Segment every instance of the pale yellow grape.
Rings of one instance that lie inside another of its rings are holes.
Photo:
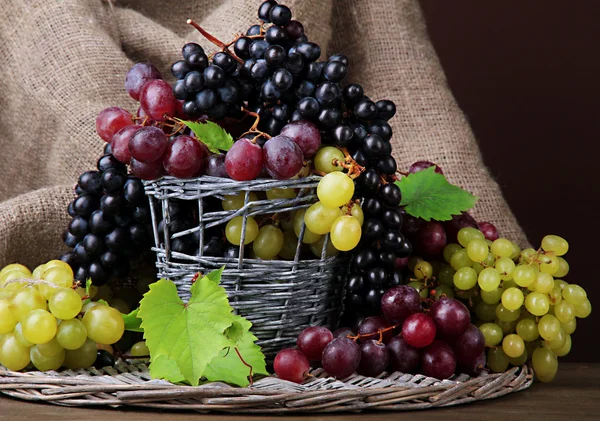
[[[490,253],[489,253],[482,263],[485,267],[492,267],[495,265],[496,259],[494,255]]]
[[[269,224],[261,227],[257,236],[253,243],[253,250],[259,258],[268,260],[277,256],[283,247],[284,241],[284,236],[283,231],[273,225]]]
[[[6,273],[15,269],[21,271],[19,272],[28,273],[32,274],[31,273],[27,267],[21,264],[17,263],[13,263],[5,266],[0,270],[0,277]]]
[[[496,269],[492,268],[487,268],[482,271],[478,274],[477,282],[482,290],[487,292],[494,291],[500,285],[501,279],[500,273]]]
[[[504,281],[512,279],[515,268],[515,264],[510,258],[506,257],[501,257],[496,261],[495,268],[500,275],[501,280],[505,280]]]
[[[535,249],[531,248],[526,248],[521,251],[519,260],[520,262],[528,264],[536,260],[539,253]]]
[[[551,304],[551,305],[555,305],[556,304],[562,300],[562,292],[560,288],[555,285],[552,289],[548,294]]]
[[[56,355],[60,353],[64,349],[58,342],[55,336],[52,340],[46,343],[37,345],[37,348],[41,354],[47,357],[51,357]]]
[[[475,270],[478,275],[485,269],[485,265],[484,267],[481,263],[475,262],[474,262],[471,267]]]
[[[14,308],[10,301],[5,299],[0,299],[0,335],[8,333],[12,331],[15,327],[18,322],[17,318],[14,311]]]
[[[302,227],[304,221],[305,209],[300,209],[295,213],[293,221],[294,232],[299,239]],[[307,244],[311,244],[317,242],[321,237],[321,235],[314,233],[306,227],[304,233],[302,240],[303,243]]]
[[[57,291],[59,287],[66,288],[71,288],[73,284],[72,270],[68,270],[62,266],[56,266],[46,268],[42,274],[42,279],[54,285],[37,284],[38,289],[47,301]]]
[[[337,250],[344,251],[348,251],[354,249],[359,243],[361,236],[361,226],[357,219],[348,215],[337,218],[333,223],[330,235],[330,239],[333,245]],[[330,173],[334,175],[338,173]]]
[[[13,310],[16,317],[21,320],[33,310],[38,309],[46,309],[46,301],[42,294],[36,289],[31,287],[27,287],[19,290],[13,295],[12,300]]]
[[[557,357],[563,357],[567,355],[570,351],[572,346],[572,340],[570,334],[567,334],[566,337],[564,345],[560,348],[553,350]]]
[[[537,275],[536,281],[534,285],[535,291],[546,294],[550,293],[554,287],[554,279],[551,274],[540,272]]]
[[[565,276],[569,273],[569,265],[567,261],[563,258],[561,257],[557,257],[559,264],[559,268],[554,275],[556,277],[561,277],[561,278]]]
[[[448,263],[452,262],[451,261],[452,256],[458,251],[464,249],[458,244],[454,243],[450,243],[445,246],[443,250],[443,254],[444,260]]]
[[[553,380],[556,374],[558,367],[557,357],[551,349],[545,348],[538,348],[534,350],[532,357],[532,363],[535,375],[541,382],[549,382]]]
[[[22,327],[21,323],[20,322],[16,324],[13,333],[18,341],[24,346],[26,347],[30,347],[34,345],[33,343],[27,340],[23,334]]]
[[[553,275],[558,271],[560,267],[560,263],[557,256],[556,256],[551,253],[540,255],[540,272],[547,273]]]
[[[498,238],[500,239],[495,240],[490,247],[490,250],[493,255],[499,257],[505,257],[510,258],[513,252],[513,245],[511,241],[503,238]]]
[[[95,342],[103,344],[112,344],[117,342],[122,337],[124,330],[124,322],[122,316],[117,310],[107,306],[96,306],[87,311],[84,316],[82,321],[87,331],[88,337]]]
[[[344,215],[348,214],[356,218],[359,222],[362,227],[364,220],[364,213],[359,203],[352,203],[350,209],[348,209],[348,205],[344,205],[341,210]]]
[[[526,287],[534,283],[537,277],[537,273],[533,267],[526,265],[517,265],[513,271],[512,275],[513,279],[518,285],[522,287]]]
[[[66,320],[76,317],[82,309],[82,301],[80,296],[73,289],[61,288],[52,296],[48,302],[48,306],[50,311],[57,319]]]
[[[438,280],[441,284],[451,286],[453,286],[453,279],[454,275],[456,272],[452,267],[448,265],[444,265],[440,270],[439,274],[438,275]]]
[[[562,346],[564,346],[566,340],[566,336],[567,336],[562,327],[560,327],[557,336],[552,340],[546,341],[545,344],[548,348],[553,349],[553,350],[562,348]]]
[[[326,206],[320,201],[310,206],[305,212],[304,219],[306,226],[311,232],[321,235],[329,233],[333,222],[343,214],[340,208],[331,208]]]
[[[591,303],[587,298],[584,302],[575,306],[575,315],[579,318],[586,318],[591,314],[592,308]]]
[[[521,249],[517,244],[513,242],[512,244],[513,246],[513,252],[511,256],[509,257],[513,260],[515,260],[520,256],[521,250]]]
[[[534,319],[525,318],[518,321],[516,328],[516,333],[525,341],[533,341],[539,337],[539,332],[537,324]]]
[[[243,229],[243,217],[239,216],[230,220],[227,224],[225,230],[226,237],[229,242],[234,245],[240,245]],[[256,237],[258,235],[259,229],[258,225],[253,217],[248,217],[246,221],[244,245],[251,243]]]
[[[286,260],[294,260],[297,247],[298,243],[298,239],[293,231],[284,231],[284,242],[282,248],[279,253],[280,257]],[[317,244],[320,240],[315,243],[311,244],[311,248],[315,244]]]
[[[42,279],[45,279],[44,275],[46,271],[50,269],[55,267],[59,267],[63,268],[67,271],[70,272],[72,278],[74,275],[72,269],[69,264],[61,260],[55,259],[56,260],[51,260],[44,265],[44,271],[42,271]]]
[[[537,292],[532,292],[528,294],[525,300],[525,306],[528,311],[532,314],[536,316],[543,316],[548,312],[550,305],[549,299],[547,295]]]
[[[11,332],[0,337],[0,364],[9,369],[9,370],[18,371],[24,369],[30,362],[29,348],[21,344]]]
[[[565,287],[569,285],[567,282],[561,279],[555,279],[554,282],[555,287],[557,287],[561,290],[561,294]]]
[[[50,356],[45,355],[40,352],[39,347],[34,345],[30,349],[30,358],[33,365],[40,371],[45,371],[56,370],[60,368],[64,362],[65,358],[65,350],[61,348],[60,352],[54,355]]]
[[[519,336],[515,334],[510,334],[503,338],[502,344],[502,348],[505,354],[510,358],[517,358],[522,355],[525,350],[525,345],[523,339]]]
[[[492,348],[488,351],[487,362],[489,367],[492,372],[500,373],[504,372],[508,369],[509,363],[509,358],[501,348]]]
[[[573,334],[575,332],[577,323],[576,319],[575,318],[571,320],[571,321],[561,325],[565,333],[569,335]]]
[[[551,341],[557,338],[561,329],[561,323],[556,317],[552,315],[546,314],[538,320],[538,330],[540,335],[543,339],[547,341]]]
[[[23,272],[19,269],[14,269],[9,271],[2,275],[0,279],[0,291],[7,293],[11,293],[27,286],[27,283],[24,281],[16,281],[22,279],[27,279],[31,277],[30,273],[28,274]]]
[[[425,279],[430,279],[433,275],[433,268],[431,264],[429,262],[425,261],[419,261],[415,266],[413,270],[415,277],[420,280]]]
[[[503,332],[501,327],[494,323],[485,323],[478,327],[484,336],[485,342],[485,346],[490,347],[498,345],[502,340],[503,336]]]
[[[435,288],[435,292],[434,296],[437,300],[438,299],[443,296],[445,296],[449,298],[454,298],[454,293],[453,288],[447,285],[440,285],[436,287]]]
[[[524,297],[523,292],[519,289],[514,287],[510,287],[505,290],[502,295],[502,304],[507,310],[514,311],[520,309],[524,301]]]
[[[22,321],[22,327],[23,333],[26,339],[34,344],[43,344],[50,341],[55,335],[57,331],[57,320],[52,314],[45,310],[38,309],[30,312]]]
[[[514,322],[518,320],[520,316],[520,311],[516,310],[513,311],[508,309],[502,304],[498,304],[496,308],[496,316],[500,321],[507,322]]]
[[[114,298],[109,301],[109,305],[117,310],[121,313],[124,314],[128,314],[131,310],[130,306],[127,303],[124,299],[120,298]]]
[[[492,322],[495,318],[495,314],[496,304],[488,304],[482,301],[475,306],[475,313],[479,319],[485,322]]]
[[[296,193],[294,189],[290,188],[274,188],[266,191],[266,196],[268,200],[285,199],[291,199],[296,198]]]
[[[97,306],[106,306],[107,304],[107,303],[99,301],[91,301],[83,305],[82,309],[82,313],[85,313],[90,309]]]
[[[525,364],[527,360],[528,356],[527,346],[525,349],[523,353],[518,357],[514,358],[509,357],[509,362],[514,366],[521,366]]]
[[[502,328],[504,334],[507,335],[511,333],[515,332],[517,321],[514,321],[508,322],[497,319],[495,319],[494,323],[495,323]]]
[[[319,182],[317,189],[317,195],[320,201],[326,206],[332,208],[340,207],[349,202],[354,194],[355,185],[352,179],[344,173],[340,172],[331,172],[323,177]]]
[[[487,243],[482,239],[474,239],[469,242],[466,249],[468,254],[469,258],[475,262],[481,262],[485,260],[489,254],[489,249]]]
[[[515,281],[511,279],[511,280],[504,281],[502,284],[502,288],[504,289],[513,288],[517,288],[518,286]]]
[[[495,290],[489,291],[481,290],[480,294],[481,296],[482,301],[486,303],[491,305],[493,304],[495,305],[499,303],[501,299],[504,289],[502,288],[496,288]]]
[[[570,303],[564,300],[554,305],[554,312],[557,319],[562,323],[567,323],[571,321],[576,315],[576,308]]]
[[[87,338],[87,331],[83,323],[78,319],[63,320],[58,327],[56,339],[60,346],[68,350],[74,350],[80,348],[85,342]]]
[[[94,363],[96,359],[97,355],[97,347],[95,342],[91,339],[87,339],[83,345],[79,348],[74,350],[67,350],[65,354],[65,359],[63,365],[67,368],[72,369],[87,368],[91,367]]]
[[[453,269],[458,270],[464,267],[467,267],[471,268],[473,262],[468,256],[467,249],[461,249],[454,253],[451,259],[450,263]]]
[[[475,228],[470,227],[466,227],[459,230],[457,235],[457,239],[460,245],[466,248],[470,242],[477,239],[483,240],[485,243],[485,238],[482,232]]]
[[[225,211],[231,211],[241,209],[244,205],[246,192],[242,191],[235,194],[226,196],[222,201],[222,206]],[[258,201],[258,196],[253,192],[249,192],[249,202],[253,202]]]
[[[41,279],[41,275],[42,273],[45,269],[45,264],[44,264],[37,266],[32,273],[33,280],[34,279]]]
[[[568,242],[563,238],[559,236],[555,235],[547,235],[542,239],[541,246],[543,250],[553,252],[558,256],[562,256],[568,252],[569,246]]]
[[[336,171],[343,171],[343,165],[334,164],[334,159],[340,162],[344,161],[345,157],[342,151],[332,146],[325,146],[318,151],[314,159],[314,165],[316,170],[321,172],[328,173]]]
[[[146,343],[146,341],[142,341],[135,343],[131,348],[130,352],[131,356],[135,357],[139,357],[150,356],[150,352],[148,347]]]
[[[453,281],[454,279],[454,284],[458,289],[463,290],[468,290],[474,287],[477,283],[477,274],[475,270],[470,267],[463,267],[458,269],[454,276]]]
[[[587,300],[587,295],[584,289],[578,285],[574,284],[567,285],[562,291],[563,299],[574,305],[579,305],[583,303]]]

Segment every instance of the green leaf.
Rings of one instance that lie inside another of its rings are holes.
[[[150,375],[154,378],[164,379],[169,381],[173,383],[180,383],[185,381],[185,379],[178,367],[177,363],[164,354],[160,354],[153,360],[149,367]]]
[[[88,296],[89,298],[90,293],[90,289],[92,285],[92,281],[91,278],[86,279],[85,290],[86,296]]]
[[[214,282],[218,285],[220,283],[223,271],[224,271],[225,266],[223,266],[217,270],[212,271],[206,275],[205,276],[210,280]]]
[[[420,217],[427,221],[432,219],[440,221],[450,220],[453,215],[458,215],[462,212],[471,209],[474,205],[478,198],[470,193],[457,186],[450,184],[443,175],[435,173],[435,167],[433,166],[423,170],[409,175],[396,182],[402,193],[402,199],[400,205],[405,207],[406,212],[415,217]]]
[[[219,153],[219,150],[228,151],[233,144],[232,136],[221,127],[215,123],[210,121],[207,121],[203,123],[188,121],[177,119],[179,121],[183,123],[192,130],[198,140],[205,144],[211,152]]]
[[[125,330],[136,332],[143,332],[143,329],[141,327],[141,319],[137,317],[138,315],[139,309],[135,309],[128,314],[127,315],[123,314],[122,316],[125,324]]]

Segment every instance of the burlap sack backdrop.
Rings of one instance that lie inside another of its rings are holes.
[[[184,22],[190,17],[225,42],[255,23],[259,0],[192,1],[170,0],[117,0],[111,4],[100,0],[4,0],[0,17],[0,266],[16,261],[32,266],[59,256],[65,248],[60,236],[70,219],[65,208],[73,196],[72,188],[81,172],[94,168],[104,143],[95,133],[95,117],[104,107],[116,105],[135,111],[137,107],[122,87],[125,75],[134,61],[150,61],[170,78],[169,65],[180,56],[181,48],[186,41],[198,41],[210,52],[215,48]],[[448,179],[481,197],[474,213],[477,218],[495,223],[504,235],[523,243],[525,239],[519,226],[483,163],[473,134],[450,92],[436,55],[428,39],[422,15],[416,0],[286,0],[296,18],[304,24],[309,39],[320,44],[325,53],[345,53],[352,60],[347,80],[362,83],[368,95],[376,99],[390,98],[397,104],[398,112],[392,121],[394,154],[401,168],[406,169],[414,160],[427,159],[440,163]]]

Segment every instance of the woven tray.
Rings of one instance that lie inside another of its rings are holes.
[[[146,366],[140,363],[133,365],[119,362],[115,368],[40,373],[36,372],[13,372],[0,367],[0,392],[15,398],[30,401],[39,401],[68,406],[99,406],[120,407],[124,406],[185,411],[238,413],[266,413],[355,412],[369,410],[405,411],[457,405],[481,400],[492,399],[528,388],[533,382],[532,371],[526,366],[513,368],[503,373],[482,375],[474,378],[464,375],[442,381],[421,375],[414,375],[398,373],[384,374],[377,379],[354,375],[342,382],[330,377],[321,369],[313,370],[313,377],[301,385],[270,377],[259,379],[252,387],[239,388],[220,383],[210,383],[199,387],[179,386],[160,380],[151,380]]]

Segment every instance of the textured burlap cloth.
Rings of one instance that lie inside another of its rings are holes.
[[[127,0],[107,1],[95,0],[4,0],[0,19],[0,266],[16,261],[32,266],[60,255],[65,248],[60,236],[70,219],[65,208],[73,196],[72,189],[80,172],[93,169],[105,143],[95,134],[95,117],[104,107],[116,105],[135,111],[137,106],[122,88],[125,74],[134,61],[150,61],[170,78],[169,65],[179,57],[182,45],[189,40],[199,42],[211,52],[215,49],[184,21],[191,17],[219,38],[227,40],[257,22],[256,13],[260,0]],[[507,236],[522,243],[526,241],[516,220],[482,162],[478,146],[463,114],[453,98],[434,50],[428,39],[424,21],[417,0],[286,0],[296,18],[304,23],[307,35],[328,53],[338,52],[346,54],[352,60],[347,80],[361,83],[370,97],[377,99],[390,98],[397,104],[398,112],[392,121],[394,154],[401,168],[406,169],[414,160],[426,159],[439,163],[450,181],[468,189],[481,198],[473,213],[477,219],[491,221]]]

